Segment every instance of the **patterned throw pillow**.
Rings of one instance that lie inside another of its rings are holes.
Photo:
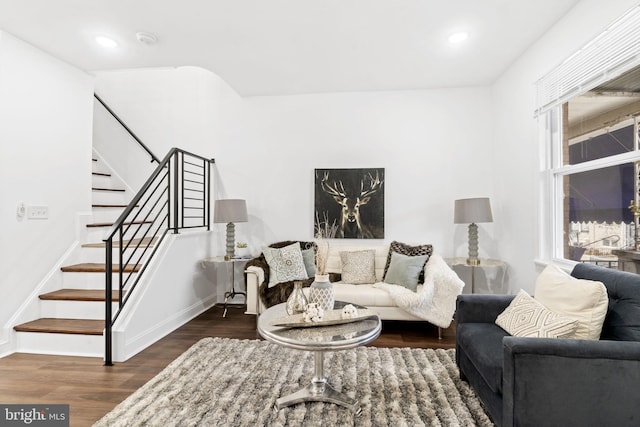
[[[279,249],[267,247],[263,247],[263,254],[269,266],[269,287],[278,283],[296,280],[301,280],[308,279],[308,277],[299,243],[297,242]]]
[[[495,323],[511,335],[521,337],[558,338],[566,338],[571,337],[577,326],[577,321],[546,309],[543,305],[527,294],[524,290],[520,290],[509,306],[497,317]]]
[[[414,246],[409,245],[396,241],[392,241],[390,244],[389,252],[384,270],[383,278],[386,278],[391,261],[392,252],[400,253],[400,254],[408,256],[419,256],[426,255],[425,265],[433,252],[433,248],[431,244],[426,244]],[[424,283],[424,273],[422,270],[418,279],[418,283],[420,284]]]
[[[376,283],[375,268],[375,250],[363,250],[361,251],[346,251],[340,252],[341,264],[342,282],[350,284],[371,284]]]

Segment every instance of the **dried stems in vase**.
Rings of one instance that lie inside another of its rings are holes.
[[[315,231],[315,235],[317,239],[326,239],[335,238],[338,230],[337,220],[335,218],[331,224],[329,221],[327,212],[323,212],[323,221],[320,220],[318,212],[316,210],[315,219],[315,225],[314,223]]]
[[[315,255],[316,269],[316,275],[326,275],[326,267],[329,247],[329,243],[325,240],[321,238],[316,239],[317,250]]]

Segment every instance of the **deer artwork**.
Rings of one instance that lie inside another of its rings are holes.
[[[344,185],[342,180],[330,182],[329,177],[329,172],[325,171],[322,176],[320,183],[322,191],[331,196],[341,207],[341,214],[336,237],[341,238],[375,238],[374,233],[361,221],[360,208],[365,205],[370,201],[373,194],[379,191],[384,181],[380,179],[379,175],[376,171],[375,177],[370,173],[366,174],[360,182],[360,186],[359,191],[352,189],[345,189]]]

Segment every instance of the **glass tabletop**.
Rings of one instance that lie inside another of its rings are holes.
[[[300,328],[294,328],[273,326],[274,320],[279,319],[287,315],[284,303],[271,307],[261,314],[258,320],[258,331],[263,338],[272,342],[291,348],[312,351],[329,351],[347,349],[367,344],[377,338],[381,331],[381,322],[378,316],[368,318],[354,322],[337,325]],[[342,309],[347,303],[336,300],[334,309]],[[359,309],[367,308],[353,304]]]

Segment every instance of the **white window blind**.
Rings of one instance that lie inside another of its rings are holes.
[[[597,37],[575,53],[537,82],[537,97],[536,116],[615,77],[640,64],[640,6],[636,6],[616,21]]]

